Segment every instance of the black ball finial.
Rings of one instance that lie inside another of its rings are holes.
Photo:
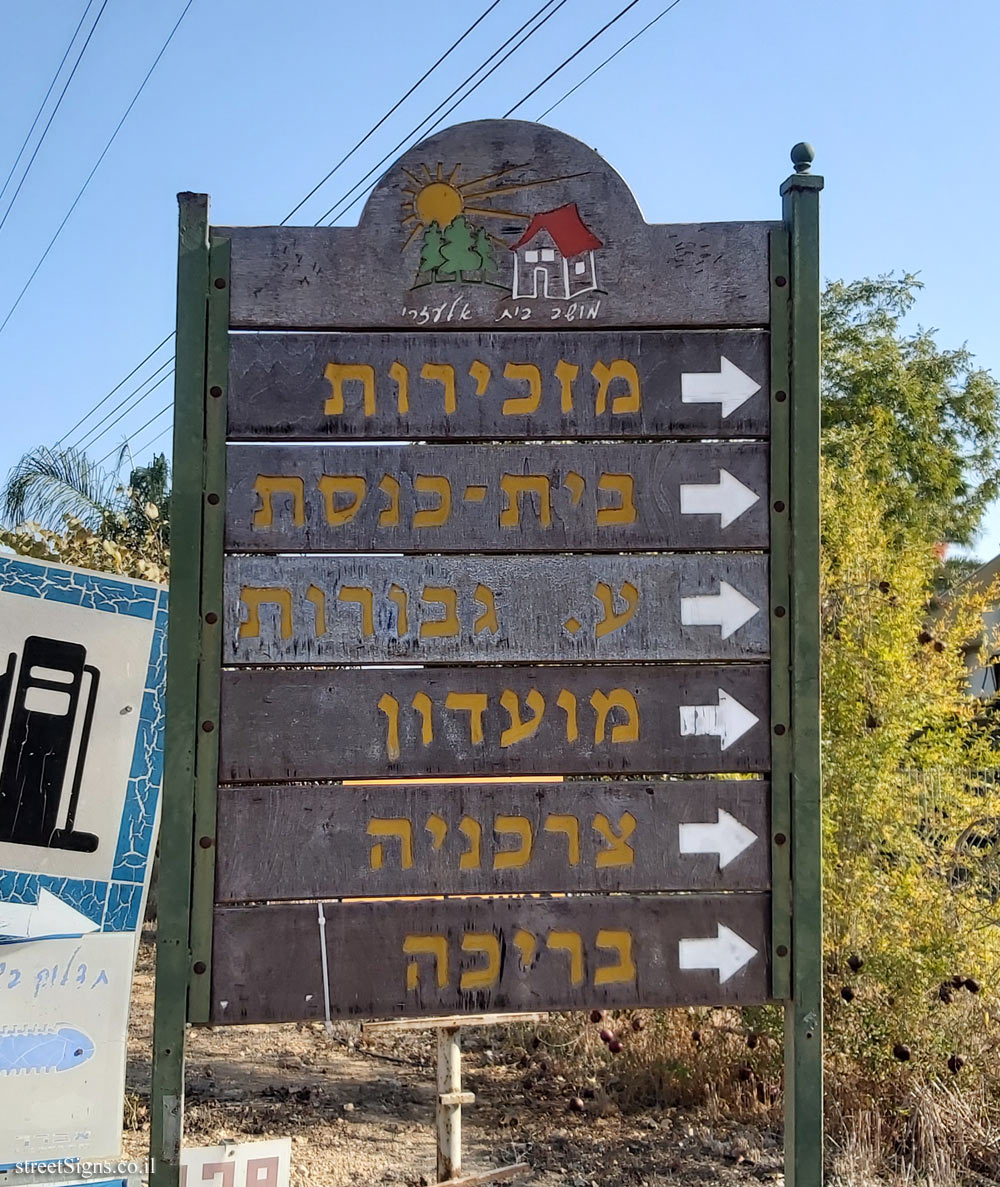
[[[811,145],[805,142],[800,142],[793,147],[790,154],[791,160],[794,166],[796,173],[808,173],[815,156],[815,150]]]

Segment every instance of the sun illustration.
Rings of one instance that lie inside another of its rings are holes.
[[[497,219],[527,223],[532,217],[528,212],[509,209],[505,196],[566,181],[569,177],[554,177],[524,182],[510,181],[510,175],[523,171],[525,164],[512,164],[465,180],[461,179],[462,165],[457,164],[447,172],[439,161],[434,168],[425,163],[403,171],[410,184],[404,184],[401,222],[406,234],[403,252],[421,235],[419,256],[413,288],[444,283],[474,282],[506,288],[500,281],[502,261],[510,244],[485,226],[486,220]],[[509,234],[512,229],[509,225],[501,229]],[[493,205],[498,198],[503,205]]]

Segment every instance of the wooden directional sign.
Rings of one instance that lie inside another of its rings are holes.
[[[763,665],[567,666],[330,670],[310,668],[224,671],[222,680],[220,774],[227,781],[319,780],[342,777],[575,773],[764,771],[769,765],[768,674]]]
[[[259,900],[307,899],[335,895],[462,894],[552,892],[645,892],[671,890],[763,890],[769,888],[768,785],[763,780],[645,781],[437,785],[224,787],[220,791],[216,896],[220,903]]]
[[[229,433],[232,438],[351,439],[562,438],[765,437],[768,423],[769,340],[764,332],[582,332],[522,333],[454,331],[368,334],[243,334],[234,336],[230,358]]]
[[[526,898],[363,903],[303,903],[217,909],[211,1018],[214,1023],[246,1023],[350,1017],[398,1017],[416,1013],[441,1014],[533,1009],[543,1002],[552,1009],[680,1004],[721,1004],[769,999],[767,944],[770,901],[766,894],[687,896],[583,896],[543,900]]]
[[[474,445],[354,446],[236,445],[229,447],[226,546],[240,552],[334,551],[355,552],[579,551],[761,549],[768,544],[767,446],[741,443],[581,444],[568,445]]]
[[[422,557],[332,556],[231,556],[226,561],[224,660],[227,664],[521,662],[764,659],[768,655],[767,560],[762,555],[694,555],[434,556]]]
[[[780,222],[648,225],[619,175],[587,146],[533,122],[487,121],[450,128],[409,149],[376,185],[356,227],[210,227],[204,197],[182,195],[174,467],[169,705],[152,1125],[155,1187],[177,1187],[186,1025],[541,1009],[786,1002],[789,1083],[798,1103],[789,1132],[797,1187],[820,1187],[821,1044],[818,675],[818,291],[816,191],[803,149]]]

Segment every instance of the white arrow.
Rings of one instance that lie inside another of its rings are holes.
[[[679,850],[682,855],[717,853],[719,858],[719,868],[723,869],[757,840],[757,835],[721,807],[718,811],[717,823],[705,822],[679,823]]]
[[[727,417],[760,390],[761,385],[725,357],[721,356],[720,372],[702,373],[681,373],[681,398],[683,403],[720,403],[722,418]]]
[[[700,626],[720,626],[721,638],[726,639],[758,613],[759,607],[726,582],[721,580],[718,595],[700,595],[681,598],[681,621],[683,625]]]
[[[679,968],[686,971],[713,969],[718,971],[720,984],[725,982],[742,969],[757,953],[756,949],[727,927],[719,923],[716,938],[682,939],[678,942]]]
[[[716,514],[720,516],[720,528],[727,527],[757,502],[760,496],[737,479],[725,469],[719,469],[720,480],[715,484],[680,484],[680,514]]]
[[[699,735],[719,737],[722,749],[726,750],[760,720],[732,696],[720,689],[718,705],[680,706],[681,736]]]
[[[35,904],[19,904],[8,902],[0,902],[0,935],[8,939],[21,939],[30,940],[59,936],[76,936],[99,930],[99,925],[45,889],[40,889],[38,900]]]

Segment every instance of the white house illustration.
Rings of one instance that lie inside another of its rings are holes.
[[[521,238],[513,245],[514,263],[512,298],[568,299],[597,288],[594,252],[604,245],[584,223],[574,202],[552,210],[534,215]]]

